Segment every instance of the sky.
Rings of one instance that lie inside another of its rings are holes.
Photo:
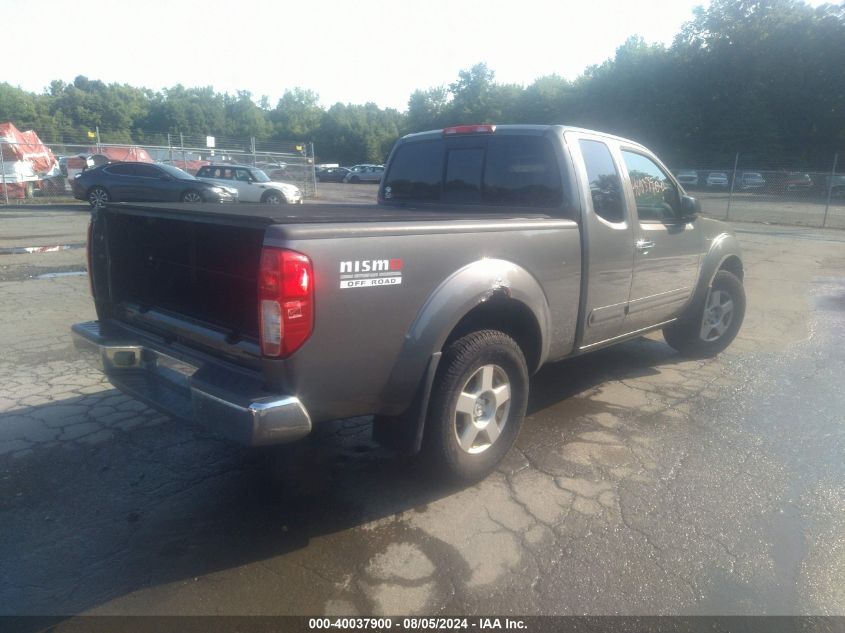
[[[630,36],[639,35],[648,42],[669,44],[684,22],[692,19],[695,5],[708,5],[710,0],[509,0],[417,0],[413,2],[374,0],[302,0],[298,2],[265,0],[107,0],[90,4],[64,0],[2,0],[4,62],[0,80],[39,93],[55,78],[68,82],[78,75],[157,90],[174,85],[211,86],[218,92],[250,91],[256,99],[266,95],[273,106],[286,90],[299,86],[318,93],[321,104],[374,102],[380,106],[405,110],[412,91],[454,83],[459,72],[483,61],[495,74],[496,82],[528,85],[538,77],[555,73],[572,81],[590,65],[602,63]]]

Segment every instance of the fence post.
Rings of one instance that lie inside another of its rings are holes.
[[[173,164],[173,150],[171,140],[171,134],[167,132],[167,139],[169,154],[170,163]]]
[[[97,153],[100,154],[101,152],[101,143],[99,127],[97,125],[96,127],[96,133]]]
[[[822,228],[825,228],[826,226],[832,193],[833,184],[835,178],[838,160],[838,153],[835,153],[834,158],[833,164],[829,180],[828,192],[827,197],[825,210],[823,219]]]
[[[180,132],[180,146],[182,151],[183,159],[183,166],[185,170],[186,172],[187,170],[187,161],[185,149],[184,144],[184,140],[183,133]]]
[[[256,146],[256,142],[255,137],[251,137],[251,149],[253,157],[253,166],[256,166],[257,161]]]
[[[314,149],[314,145],[313,140],[310,144],[310,154],[311,160],[310,179],[312,187],[312,193],[314,198],[316,198],[316,159]]]
[[[8,205],[9,203],[7,183],[6,178],[5,167],[5,163],[3,157],[2,151],[4,143],[0,142],[0,173],[2,173],[2,177],[3,187],[4,192],[5,204]]]
[[[726,220],[730,220],[730,213],[732,201],[736,179],[739,156],[738,152],[735,157],[735,162],[733,170],[731,185],[729,196],[728,204],[726,214]]]

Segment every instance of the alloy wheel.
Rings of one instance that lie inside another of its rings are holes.
[[[700,338],[704,341],[709,342],[718,340],[728,329],[731,323],[733,317],[734,309],[733,301],[728,293],[721,290],[712,290],[708,295],[705,306],[700,332]]]
[[[454,430],[460,448],[467,453],[476,454],[484,452],[494,444],[501,434],[508,420],[511,397],[511,386],[507,375],[503,369],[497,365],[488,364],[481,367],[475,371],[465,383],[457,400],[454,415]]]
[[[103,189],[98,186],[90,191],[88,198],[90,204],[94,207],[101,207],[105,205],[109,200],[109,196],[107,192]]]

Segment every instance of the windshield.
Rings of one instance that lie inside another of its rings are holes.
[[[264,171],[259,169],[255,168],[250,170],[253,177],[256,182],[268,182],[271,180]]]
[[[191,180],[195,180],[194,176],[179,168],[172,165],[166,164],[159,164],[158,166],[167,173],[171,176],[177,179]]]

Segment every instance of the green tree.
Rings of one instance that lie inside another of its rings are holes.
[[[495,123],[502,103],[496,101],[492,96],[495,90],[494,77],[494,72],[483,63],[478,63],[468,70],[460,71],[457,81],[449,85],[449,89],[453,96],[449,109],[449,113],[452,118],[452,124]]]
[[[315,92],[299,88],[294,89],[286,91],[275,107],[269,114],[274,130],[274,136],[279,139],[311,140],[321,124],[326,112],[319,106],[319,97]]]
[[[449,119],[451,115],[449,104],[449,94],[447,89],[443,86],[424,90],[416,90],[409,99],[407,112],[404,123],[404,132],[415,132],[444,127],[450,124]]]

